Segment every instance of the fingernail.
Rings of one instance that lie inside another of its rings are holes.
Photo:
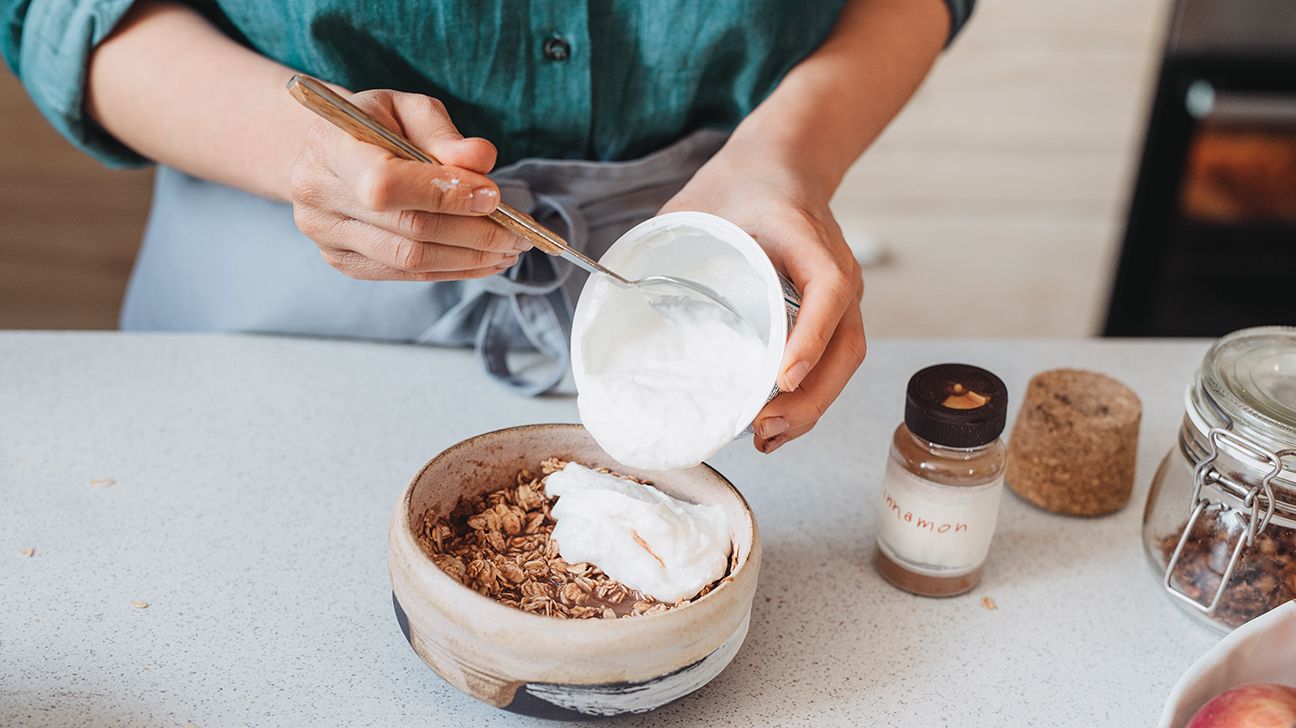
[[[777,437],[766,441],[766,446],[763,452],[767,454],[773,453],[789,440],[783,437]]]
[[[532,249],[533,245],[528,240],[518,237],[514,245],[514,250],[520,253]]]
[[[763,438],[768,439],[776,437],[785,433],[789,428],[788,422],[783,417],[767,417],[756,424],[756,432]]]
[[[498,204],[498,193],[494,188],[482,187],[473,190],[470,195],[470,209],[475,212],[482,213],[488,213],[494,210]]]
[[[497,267],[500,270],[506,270],[512,267],[517,263],[518,259],[516,257],[512,257],[500,263]]]
[[[802,381],[810,371],[810,364],[804,361],[800,361],[790,366],[785,374],[785,381],[787,386],[785,391],[795,391],[800,385]]]

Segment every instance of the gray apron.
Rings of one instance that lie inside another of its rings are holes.
[[[122,309],[121,328],[129,330],[233,331],[344,337],[476,348],[490,377],[528,396],[545,392],[561,382],[568,369],[572,302],[586,276],[566,263],[533,249],[507,272],[482,280],[435,282],[355,281],[327,265],[316,246],[295,227],[290,206],[160,167],[156,176],[153,206]],[[629,228],[654,214],[724,144],[725,132],[700,131],[643,159],[623,162],[525,160],[494,172],[504,201],[530,214],[596,259]],[[525,376],[511,369],[507,357],[509,350],[536,350],[550,361],[541,374]]]

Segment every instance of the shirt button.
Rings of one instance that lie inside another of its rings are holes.
[[[570,56],[570,44],[564,38],[557,34],[554,34],[546,40],[543,46],[543,50],[545,57],[554,62],[565,62]]]

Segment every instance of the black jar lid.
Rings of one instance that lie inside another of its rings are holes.
[[[997,439],[1005,428],[1008,399],[1006,387],[1000,378],[985,369],[965,364],[948,363],[927,367],[914,374],[908,383],[904,423],[914,435],[939,445],[957,448],[980,447]]]

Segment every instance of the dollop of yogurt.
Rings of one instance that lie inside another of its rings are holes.
[[[546,478],[545,493],[558,499],[551,512],[556,524],[551,537],[557,541],[561,557],[569,563],[591,563],[611,578],[665,603],[695,596],[705,586],[725,576],[732,546],[726,514],[720,506],[692,504],[672,497],[651,486],[596,471],[574,462]]]
[[[630,329],[611,350],[599,371],[589,372],[579,392],[578,406],[582,422],[604,450],[624,465],[651,470],[668,470],[695,466],[727,444],[748,424],[739,420],[754,394],[762,391],[760,366],[764,356],[764,343],[751,325],[735,320],[714,304],[685,303],[672,306],[673,310]]]

